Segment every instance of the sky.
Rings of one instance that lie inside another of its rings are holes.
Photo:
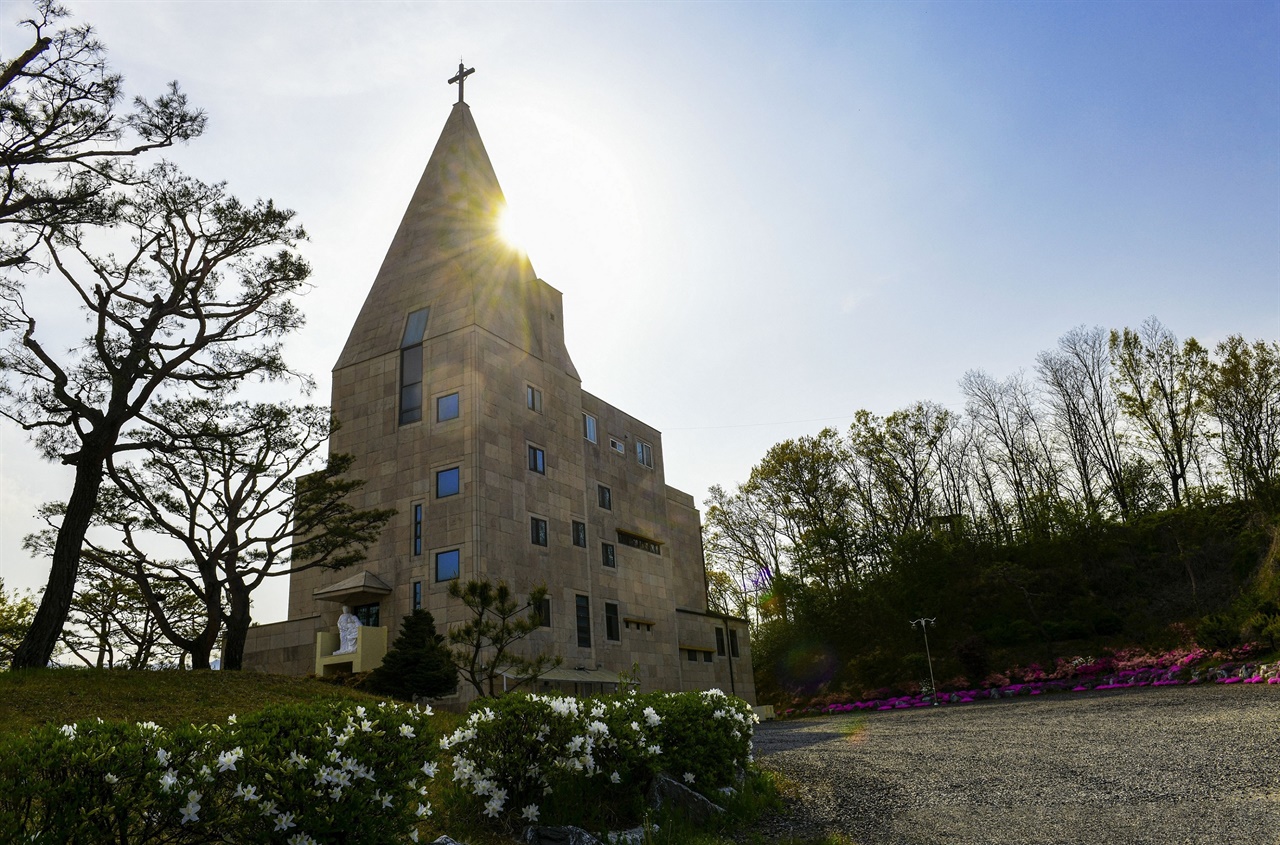
[[[247,199],[266,196],[295,211],[310,235],[302,251],[313,266],[313,290],[301,301],[309,322],[287,345],[291,362],[315,374],[315,401],[327,401],[331,369],[455,99],[458,59],[473,68],[465,94],[536,271],[564,295],[566,341],[585,389],[662,430],[666,481],[703,501],[710,486],[740,484],[773,443],[850,423],[859,408],[883,415],[923,399],[963,409],[957,382],[971,368],[1002,377],[1034,367],[1035,356],[1075,326],[1134,327],[1153,314],[1176,334],[1211,346],[1229,335],[1280,340],[1280,2],[519,3],[351,2],[66,2],[77,16],[94,24],[130,94],[156,95],[173,78],[210,117],[205,136],[166,156]],[[40,460],[20,430],[0,423],[0,577],[8,588],[40,588],[48,568],[20,548],[40,502],[66,496],[68,471]],[[31,12],[14,0],[0,4],[0,58],[7,61],[30,44],[13,22]],[[255,599],[256,621],[284,618],[284,583]],[[51,306],[47,326],[72,331],[75,315]]]

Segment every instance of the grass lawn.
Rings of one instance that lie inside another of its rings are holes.
[[[47,724],[60,725],[97,717],[107,721],[152,721],[168,728],[183,724],[224,722],[229,715],[255,712],[273,703],[324,700],[380,701],[378,697],[312,679],[239,672],[201,671],[138,671],[78,669],[42,669],[0,672],[0,734],[22,734],[34,727]]]

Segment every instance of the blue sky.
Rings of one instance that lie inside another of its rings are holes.
[[[774,442],[846,424],[860,407],[883,415],[922,398],[960,408],[957,380],[971,367],[1002,377],[1024,367],[1074,325],[1136,326],[1153,313],[1176,333],[1212,344],[1229,334],[1280,339],[1280,3],[486,3],[126,2],[71,2],[74,11],[96,24],[130,92],[153,93],[174,77],[210,115],[208,134],[172,156],[197,174],[296,209],[309,232],[316,289],[303,303],[311,321],[289,348],[321,381],[316,398],[327,400],[329,372],[457,93],[445,83],[463,56],[476,70],[466,95],[510,204],[530,222],[527,247],[538,274],[565,294],[566,338],[586,389],[663,430],[668,482],[702,499],[708,485],[738,483]],[[0,427],[0,577],[10,586],[39,586],[44,570],[19,549],[34,506],[66,488],[65,472],[37,461],[20,433]],[[24,14],[20,3],[4,5],[0,49],[6,59],[27,46],[8,22]]]

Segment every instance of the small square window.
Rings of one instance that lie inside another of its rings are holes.
[[[617,642],[621,640],[620,632],[619,617],[619,606],[615,603],[605,602],[605,608],[606,630],[606,639]]]
[[[686,652],[687,660],[691,662],[696,662],[698,658],[698,652],[689,648]]]
[[[540,627],[551,628],[551,601],[549,597],[541,599],[535,610],[538,617]]]
[[[545,474],[545,454],[543,449],[529,444],[528,449],[528,468],[532,471],[541,474]]]
[[[352,612],[360,621],[362,626],[373,627],[379,627],[380,619],[380,603],[369,603],[371,604],[358,605],[352,608]]]
[[[460,550],[455,549],[436,553],[435,559],[435,580],[439,582],[458,579],[460,570]]]
[[[609,441],[610,447],[619,454],[625,455],[625,448],[622,442],[616,439],[611,437]]]
[[[526,390],[526,402],[528,409],[541,413],[543,409],[542,394],[541,390],[531,385],[527,385]]]
[[[436,472],[436,498],[442,498],[457,495],[460,491],[460,468],[456,467]]]
[[[441,422],[458,418],[459,414],[459,393],[452,393],[447,395],[438,397],[436,401],[436,411],[437,421]]]
[[[612,502],[611,489],[604,485],[598,485],[598,504],[602,509],[612,510]]]
[[[532,544],[544,547],[548,545],[548,539],[547,520],[536,517],[531,517],[531,542]]]
[[[636,455],[638,463],[646,467],[653,468],[654,464],[652,446],[644,441],[636,440]]]
[[[713,662],[713,657],[711,651],[706,651],[702,653],[703,658],[703,662],[708,663]]]
[[[597,442],[597,421],[595,417],[589,414],[583,413],[583,429],[585,439],[594,444]]]
[[[602,564],[607,567],[616,568],[616,551],[614,545],[609,543],[602,543]]]
[[[573,545],[584,548],[587,548],[587,531],[585,523],[578,521],[573,521],[572,526],[572,537]]]

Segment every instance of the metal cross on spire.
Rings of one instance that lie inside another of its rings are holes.
[[[459,88],[459,95],[458,104],[464,103],[464,85],[466,77],[475,72],[475,68],[465,68],[463,63],[460,61],[457,74],[448,80],[449,84],[457,83]]]

